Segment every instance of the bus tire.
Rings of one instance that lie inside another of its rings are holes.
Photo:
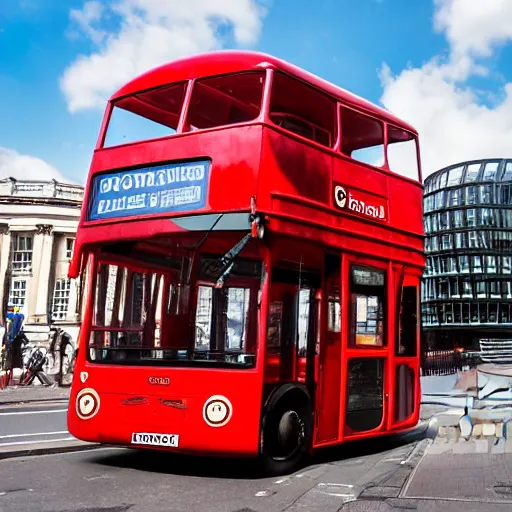
[[[312,419],[310,401],[302,391],[294,390],[289,392],[269,407],[265,415],[263,425],[263,439],[262,460],[265,473],[270,476],[274,476],[291,473],[303,463],[308,455],[312,437]]]

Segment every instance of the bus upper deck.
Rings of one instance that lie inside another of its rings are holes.
[[[297,67],[264,54],[228,51],[189,58],[160,67],[133,80],[114,94],[108,104],[90,170],[81,222],[79,231],[75,248],[80,255],[85,245],[104,242],[188,231],[209,231],[220,212],[225,215],[216,229],[247,229],[247,213],[255,210],[263,215],[269,229],[292,235],[299,234],[341,248],[355,236],[371,251],[374,239],[388,244],[380,249],[384,257],[393,256],[422,266],[423,234],[421,203],[422,187],[417,134],[415,130],[386,111]],[[70,271],[71,276],[78,276],[80,258],[74,258]],[[130,221],[126,225],[117,223],[121,219]]]

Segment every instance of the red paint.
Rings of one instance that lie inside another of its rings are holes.
[[[262,242],[256,242],[243,254],[261,261],[267,276],[262,280],[236,280],[228,286],[248,287],[250,295],[246,350],[256,355],[256,366],[246,369],[163,366],[126,366],[88,361],[90,334],[103,328],[93,326],[94,292],[99,282],[96,276],[84,290],[85,309],[75,374],[86,371],[89,376],[85,384],[74,378],[68,417],[69,431],[81,439],[129,446],[134,432],[179,435],[179,448],[163,447],[173,451],[251,456],[260,452],[262,410],[269,392],[284,381],[308,384],[308,358],[291,344],[274,351],[266,346],[273,301],[293,301],[298,288],[295,279],[285,283],[277,270],[285,268],[316,275],[309,312],[311,335],[316,347],[313,364],[315,427],[313,447],[338,443],[349,438],[364,438],[414,426],[419,418],[419,324],[414,356],[395,355],[396,317],[402,286],[419,286],[423,263],[422,183],[396,175],[385,166],[378,168],[356,162],[340,152],[341,106],[347,106],[382,121],[386,135],[388,122],[418,137],[415,130],[384,110],[294,66],[267,55],[250,52],[219,52],[173,62],[136,78],[113,95],[107,108],[90,169],[70,274],[74,278],[87,266],[94,275],[99,261],[122,263],[137,272],[157,271],[165,284],[162,294],[163,305],[169,301],[169,283],[175,282],[174,271],[148,259],[196,246],[205,234],[183,228],[180,218],[210,214],[244,214],[248,218],[246,231],[211,232],[200,253],[224,254],[248,232],[259,233],[248,217],[255,212],[265,217],[265,233]],[[86,221],[92,178],[102,172],[206,158],[212,161],[206,206],[200,210],[149,215],[122,220]],[[171,83],[189,81],[175,135],[103,149],[112,103],[122,97]],[[186,113],[193,98],[194,81],[208,76],[266,69],[260,115],[253,121],[189,132]],[[328,94],[335,108],[336,138],[329,148],[273,124],[269,116],[273,78],[281,71]],[[368,265],[386,272],[385,324],[387,344],[383,347],[350,348],[350,273],[352,264]],[[346,412],[350,399],[347,388],[347,372],[352,358],[378,358],[384,362],[382,421],[369,431],[358,432],[346,426]],[[160,326],[162,349],[184,350],[189,349],[198,298],[195,277],[192,277],[188,313],[168,315],[163,307]],[[398,365],[407,365],[414,374],[414,407],[410,417],[395,422],[395,377]],[[205,404],[217,394],[230,401],[230,418],[224,426],[213,427],[203,418]],[[101,400],[99,411],[89,420],[79,419],[75,407],[77,395],[83,388],[94,388]],[[103,246],[132,240],[149,256],[135,263],[121,253],[107,259],[99,253]],[[329,295],[336,286],[340,293],[341,315],[339,331],[329,332],[327,325]],[[340,265],[335,274],[327,277],[324,262],[327,250],[339,258]],[[340,208],[334,195],[338,185],[347,191],[347,203]],[[131,329],[111,328],[111,332],[129,333]]]

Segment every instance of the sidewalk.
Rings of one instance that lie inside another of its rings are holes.
[[[34,402],[47,402],[56,401],[65,402],[69,401],[70,387],[63,387],[29,386],[25,387],[15,386],[13,387],[8,387],[0,391],[0,406],[4,406],[18,404]]]

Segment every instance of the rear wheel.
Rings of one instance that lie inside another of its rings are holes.
[[[293,472],[303,463],[308,453],[311,441],[311,417],[306,400],[289,399],[285,397],[269,410],[266,415],[263,431],[263,461],[265,472],[271,475],[278,475]]]

